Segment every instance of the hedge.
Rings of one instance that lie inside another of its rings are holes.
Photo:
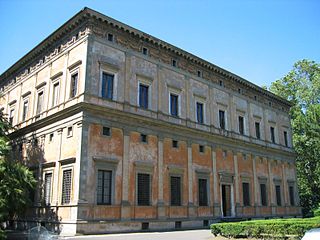
[[[313,228],[320,228],[320,217],[315,217],[313,218],[300,218],[280,219],[260,220],[244,221],[240,222],[224,223],[217,223],[211,225],[211,230],[214,236],[220,235],[228,238],[232,237],[234,238],[245,237],[265,238],[272,239],[281,239],[289,237],[296,237],[298,238],[303,236],[305,232]]]

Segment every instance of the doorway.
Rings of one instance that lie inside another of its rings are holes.
[[[229,185],[222,185],[222,206],[223,214],[222,212],[223,217],[227,217],[231,216],[231,186]]]

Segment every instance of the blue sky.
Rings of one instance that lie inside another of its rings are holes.
[[[212,0],[165,0],[161,1],[139,0],[124,1],[120,0],[93,0],[89,1],[77,0],[52,1],[38,0],[0,0],[0,74],[1,74],[71,17],[86,6],[159,38],[232,72],[260,86],[267,85],[283,76],[290,71],[294,62],[304,58],[320,62],[320,1],[316,0],[233,0],[218,1]]]

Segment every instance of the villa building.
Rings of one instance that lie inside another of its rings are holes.
[[[13,156],[26,162],[33,171],[38,181],[33,207],[23,221],[30,222],[41,222],[47,226],[56,226],[62,234],[92,233],[183,228],[206,226],[223,218],[255,218],[297,216],[301,214],[297,190],[295,156],[292,146],[292,132],[289,115],[291,103],[232,73],[172,45],[90,9],[84,8],[28,53],[0,76],[0,106],[16,130],[10,134],[15,145]]]

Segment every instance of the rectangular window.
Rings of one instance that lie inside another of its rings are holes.
[[[270,134],[272,143],[275,143],[275,131],[274,127],[270,127]]]
[[[107,36],[108,41],[113,42],[114,40],[114,35],[110,33],[108,33]]]
[[[293,186],[289,186],[289,191],[290,205],[293,206],[295,205],[294,194],[294,187]]]
[[[57,104],[58,106],[59,100],[59,82],[58,82],[54,84],[53,87],[52,103],[52,107],[56,106]]]
[[[204,146],[203,145],[199,145],[199,151],[200,153],[204,153]]]
[[[281,190],[280,185],[276,185],[275,187],[276,193],[276,202],[278,206],[281,206]]]
[[[250,194],[249,183],[244,182],[242,183],[243,197],[243,205],[246,206],[250,206]]]
[[[40,114],[42,112],[44,95],[43,91],[42,91],[38,93],[37,106],[36,114]]]
[[[260,139],[260,123],[259,122],[255,122],[255,126],[256,136],[257,139]]]
[[[149,86],[141,84],[139,86],[139,106],[143,108],[148,109],[148,99],[149,95],[148,90],[149,92]]]
[[[12,126],[13,124],[14,117],[15,111],[15,109],[13,108],[10,109],[9,120],[9,122]]]
[[[267,206],[267,197],[266,188],[266,184],[260,184],[260,188],[261,204],[263,206]]]
[[[69,204],[71,199],[71,194],[72,176],[72,170],[70,169],[68,170],[64,170],[63,173],[62,190],[62,204]]]
[[[197,72],[197,75],[198,77],[202,77],[202,73],[199,69]]]
[[[208,194],[207,189],[208,191],[207,184],[207,179],[198,179],[198,185],[199,193],[198,191],[199,197],[198,195],[199,199],[199,206],[208,206]]]
[[[173,67],[177,67],[177,61],[174,59],[172,59],[172,63],[171,61]]]
[[[287,131],[285,131],[283,132],[284,136],[284,142],[286,147],[288,147],[288,136]]]
[[[72,137],[73,135],[73,127],[71,126],[67,128],[67,137]]]
[[[243,135],[244,133],[244,118],[242,116],[238,116],[239,129],[239,133]]]
[[[177,118],[178,114],[178,95],[172,94],[171,92],[170,97],[170,113],[172,116],[176,116]]]
[[[144,47],[142,48],[142,52],[144,55],[148,55],[148,49]]]
[[[28,100],[25,100],[23,103],[22,121],[25,121],[27,119],[28,109]]]
[[[172,147],[174,148],[178,148],[178,141],[176,140],[172,140]]]
[[[172,176],[170,177],[171,195],[171,205],[174,206],[181,206],[181,177]]]
[[[77,93],[78,81],[78,73],[75,73],[71,75],[71,79],[70,94],[70,98],[71,98],[75,97]]]
[[[205,123],[204,122],[204,118],[203,107],[203,103],[198,102],[197,101],[196,106],[197,122],[201,124]]]
[[[221,129],[225,129],[225,111],[221,110],[219,110],[219,121],[220,127]]]
[[[102,83],[101,94],[102,98],[108,99],[112,100],[113,98],[113,93],[114,79],[114,75],[112,74],[107,73],[103,72],[102,77]]]
[[[44,185],[44,200],[46,205],[50,205],[51,198],[51,194],[52,178],[52,173],[47,173],[45,174]]]
[[[102,132],[103,135],[106,136],[110,136],[111,134],[111,129],[108,127],[103,127]]]
[[[147,135],[143,134],[140,135],[141,142],[146,143],[147,143]]]
[[[98,174],[97,191],[97,204],[100,204],[111,205],[112,187],[112,171],[108,170],[98,170]]]
[[[150,205],[151,190],[150,179],[150,174],[145,174],[139,173],[137,177],[137,197],[138,205],[142,206],[146,206]]]

